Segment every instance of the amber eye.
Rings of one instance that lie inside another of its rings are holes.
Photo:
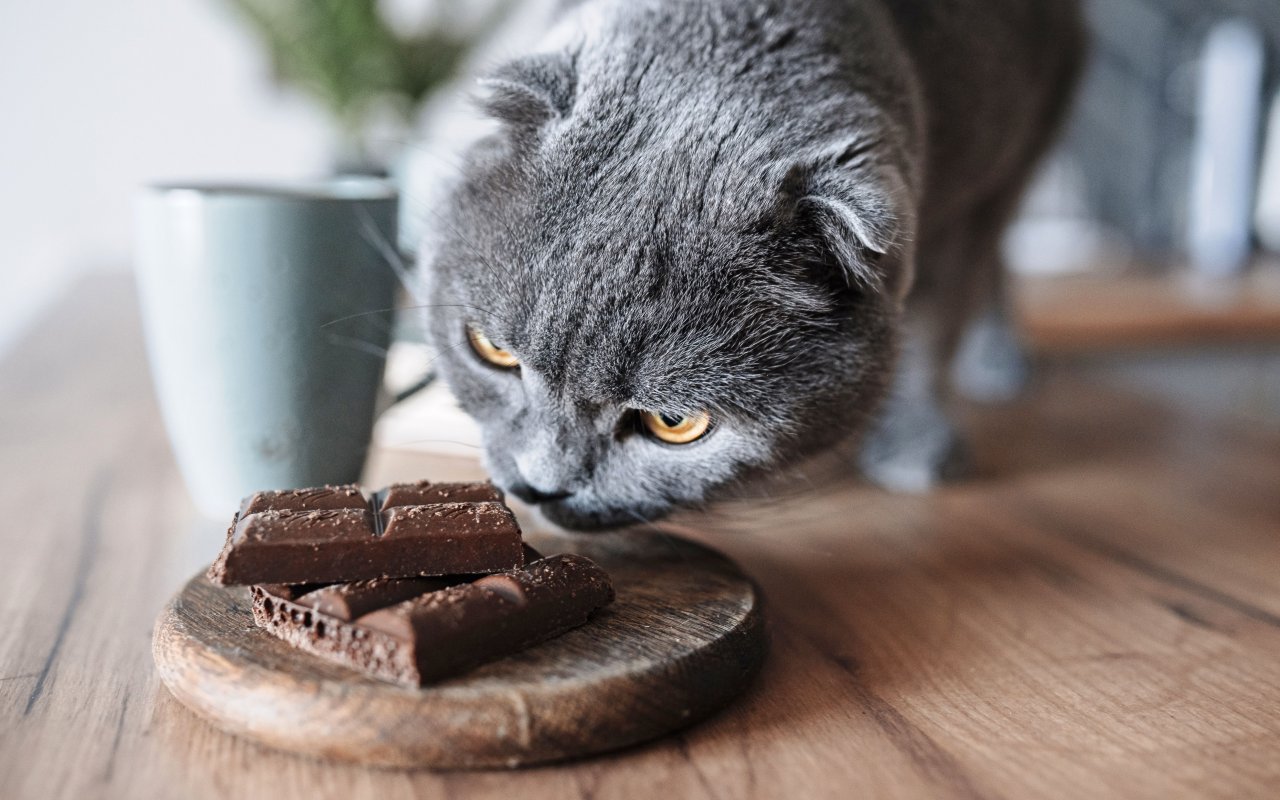
[[[466,330],[469,342],[476,354],[489,363],[502,368],[513,368],[519,366],[519,362],[515,355],[508,351],[497,346],[477,327],[473,325],[467,325]]]
[[[672,444],[686,444],[698,440],[708,432],[711,424],[711,417],[704,412],[688,415],[669,414],[658,412],[644,411],[640,413],[641,423],[648,432],[660,441]]]

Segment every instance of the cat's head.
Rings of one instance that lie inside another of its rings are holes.
[[[503,122],[502,131],[475,148],[437,234],[428,271],[430,329],[440,366],[456,397],[483,429],[487,467],[498,484],[567,528],[600,528],[652,520],[675,508],[700,505],[730,490],[735,482],[809,455],[857,431],[882,395],[893,352],[893,322],[905,282],[902,183],[853,137],[796,149],[787,146],[787,121],[748,121],[751,110],[726,101],[700,115],[689,113],[691,89],[656,65],[641,79],[667,86],[645,91],[614,53],[575,52],[536,56],[507,65],[488,84],[487,109]]]

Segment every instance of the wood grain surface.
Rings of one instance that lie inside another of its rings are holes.
[[[742,693],[758,672],[767,649],[763,615],[755,587],[728,559],[702,546],[658,532],[629,532],[586,537],[528,537],[545,555],[574,552],[591,558],[609,573],[617,595],[615,602],[597,612],[586,625],[540,645],[433,686],[413,690],[372,679],[297,650],[254,625],[247,588],[214,586],[202,573],[193,577],[157,619],[153,651],[159,675],[176,698],[221,729],[291,752],[379,766],[442,768],[510,767],[579,757],[634,744],[695,724]]]
[[[1232,345],[1273,344],[1280,340],[1280,265],[1265,262],[1244,275],[1220,279],[1204,279],[1186,270],[1148,274],[1107,274],[1061,277],[1023,278],[1015,282],[1014,296],[1023,337],[1036,353],[1063,356],[1095,355],[1102,352]]]
[[[1272,798],[1280,796],[1280,437],[1083,385],[1069,374],[1047,376],[1025,401],[1006,408],[972,411],[978,477],[924,497],[897,497],[857,486],[725,510],[711,517],[682,520],[682,531],[729,553],[760,585],[767,601],[773,646],[761,674],[742,699],[699,725],[646,745],[567,764],[514,771],[442,773],[377,770],[283,754],[217,730],[174,700],[160,683],[149,657],[153,621],[167,599],[218,550],[225,522],[198,523],[179,481],[151,395],[128,283],[101,279],[81,286],[0,367],[0,679],[0,796],[7,798],[351,798],[710,798]],[[384,450],[377,453],[366,482],[381,485],[397,477],[472,477],[477,465]]]

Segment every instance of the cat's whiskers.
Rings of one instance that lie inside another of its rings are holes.
[[[328,333],[325,338],[329,343],[350,348],[367,353],[380,358],[385,358],[389,352],[388,349],[354,337],[332,333]]]
[[[482,450],[483,446],[472,443],[455,440],[432,438],[423,438],[421,439],[407,440],[388,443],[387,446],[392,448],[405,447],[420,444],[447,444],[460,446],[478,450]]]
[[[375,309],[366,311],[358,312],[340,317],[321,324],[319,329],[323,329],[348,321],[374,315],[386,314],[390,314],[400,310],[399,307],[394,306],[387,308]]]
[[[482,315],[495,319],[505,323],[509,323],[509,317],[481,306],[463,303],[436,303],[434,304],[424,304],[407,307],[407,310],[418,309],[416,310],[442,308],[459,308],[466,309],[478,312]]]
[[[426,299],[420,295],[416,282],[412,280],[411,270],[404,256],[397,248],[383,233],[366,207],[357,204],[355,210],[360,222],[361,232],[366,241],[376,249],[396,276],[404,290],[415,300],[420,302]]]
[[[432,368],[440,358],[450,351],[452,351],[464,346],[470,346],[468,341],[464,338],[445,347],[439,351],[424,365],[428,368]]]
[[[626,509],[627,514],[638,520],[641,524],[641,529],[656,534],[672,551],[677,556],[683,561],[689,563],[688,555],[681,550],[675,543],[675,537],[657,525],[650,519],[631,509]]]
[[[320,328],[326,328],[347,321],[367,316],[414,310],[419,310],[437,308],[464,308],[477,311],[485,315],[501,320],[506,321],[504,316],[480,306],[458,303],[424,303],[414,305],[385,308],[359,312],[337,318],[321,324]]]
[[[750,538],[753,542],[766,544],[772,548],[778,548],[788,551],[799,551],[828,558],[839,554],[835,551],[827,548],[818,547],[810,543],[770,536],[761,531],[741,529],[737,530],[711,529],[704,532],[707,537],[713,539],[720,537],[726,540],[737,538]]]

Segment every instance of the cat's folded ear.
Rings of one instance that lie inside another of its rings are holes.
[[[576,72],[572,55],[564,51],[531,55],[505,63],[479,82],[483,93],[480,99],[481,106],[489,115],[518,128],[538,128],[556,119],[567,117],[572,109],[576,90]]]
[[[840,267],[848,284],[884,293],[900,304],[912,285],[914,275],[913,243],[915,231],[915,212],[906,181],[897,167],[868,157],[868,148],[855,143],[815,154],[792,165],[783,180],[783,195],[796,218],[818,235],[820,244]]]

